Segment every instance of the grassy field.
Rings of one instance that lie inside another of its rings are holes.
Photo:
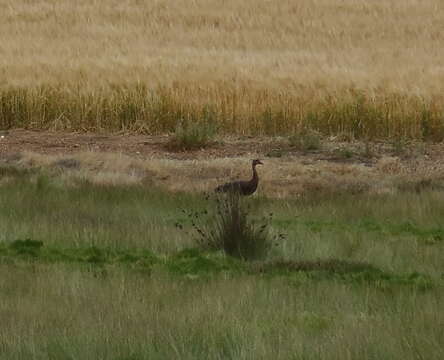
[[[0,49],[0,127],[5,128],[19,127],[106,131],[128,131],[154,134],[174,131],[179,122],[210,123],[222,133],[253,134],[287,134],[313,127],[325,134],[347,133],[360,138],[412,138],[439,141],[444,138],[443,62],[444,6],[440,0],[379,1],[323,0],[283,1],[201,1],[143,2],[134,0],[101,2],[52,0],[34,2],[1,0]]]
[[[7,359],[98,359],[162,359],[166,358],[201,359],[334,359],[440,359],[444,356],[442,303],[444,270],[443,257],[444,228],[441,221],[444,210],[442,193],[434,190],[389,195],[339,194],[321,198],[314,195],[302,198],[271,199],[260,196],[245,200],[251,206],[253,219],[273,212],[272,231],[286,233],[265,261],[247,262],[197,249],[189,217],[181,211],[198,211],[211,208],[212,202],[197,193],[168,192],[160,188],[148,188],[142,185],[99,185],[84,181],[65,183],[67,179],[3,167],[0,191],[0,285],[1,297],[0,352]]]
[[[321,0],[279,1],[255,0],[92,1],[45,0],[0,0],[0,359],[101,359],[130,360],[153,359],[443,359],[444,238],[443,149],[437,142],[444,140],[444,3],[440,0]],[[202,246],[197,229],[211,229],[218,208],[205,192],[230,179],[248,178],[252,158],[264,159],[258,193],[242,202],[257,230],[266,222],[271,248],[265,257],[251,260]]]

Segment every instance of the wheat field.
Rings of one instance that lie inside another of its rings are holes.
[[[237,1],[184,1],[52,1],[0,0],[0,126],[6,128],[17,127],[107,131],[124,130],[151,133],[163,133],[174,130],[178,121],[214,121],[222,132],[242,134],[282,134],[310,127],[327,134],[347,132],[357,137],[379,138],[398,137],[438,140],[443,139],[444,85],[444,4],[440,0],[372,1],[365,0]]]

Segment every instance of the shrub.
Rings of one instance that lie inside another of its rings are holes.
[[[404,137],[399,136],[392,139],[391,143],[392,149],[392,153],[397,156],[399,156],[403,155],[406,151],[408,147],[408,142],[406,138]]]
[[[353,150],[345,146],[342,146],[334,150],[334,154],[336,155],[338,159],[344,159],[342,160],[348,159],[352,159],[355,154]]]
[[[305,130],[298,134],[294,134],[290,136],[288,140],[289,140],[290,146],[302,151],[315,151],[321,149],[321,137],[319,133],[313,130],[307,129],[309,130]]]
[[[196,224],[199,218],[200,213],[190,213],[191,223],[198,236],[196,239],[199,247],[209,250],[220,250],[231,256],[245,260],[253,260],[265,258],[269,252],[276,240],[285,237],[281,234],[272,237],[269,225],[273,214],[257,222],[251,219],[247,208],[238,195],[228,195],[216,197],[216,204],[213,211],[201,213],[209,215],[209,220],[203,225]]]
[[[168,147],[173,150],[192,150],[206,147],[207,146],[214,142],[214,138],[217,132],[214,123],[205,121],[198,121],[194,122],[190,121],[182,121],[177,124],[175,131],[168,144]]]

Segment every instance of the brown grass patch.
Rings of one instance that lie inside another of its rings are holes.
[[[149,158],[141,159],[122,154],[91,152],[82,152],[69,155],[46,155],[24,152],[18,160],[12,164],[24,168],[31,168],[53,172],[69,183],[84,180],[104,184],[142,184],[146,186],[161,186],[173,191],[193,191],[202,192],[211,191],[219,184],[232,180],[251,178],[250,156],[246,157],[184,160],[161,158]],[[271,158],[264,160],[264,166],[259,170],[260,182],[257,194],[282,198],[313,194],[330,195],[341,193],[387,193],[411,189],[418,191],[430,187],[441,187],[444,179],[444,165],[430,162],[419,166],[415,163],[392,158],[383,158],[373,166],[357,163],[353,164],[333,163],[323,160],[306,164],[306,158],[298,156],[287,156],[283,158]],[[59,166],[66,163],[77,165],[75,166]]]

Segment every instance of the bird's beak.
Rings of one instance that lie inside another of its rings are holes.
[[[258,164],[264,165],[263,164],[259,159]]]

